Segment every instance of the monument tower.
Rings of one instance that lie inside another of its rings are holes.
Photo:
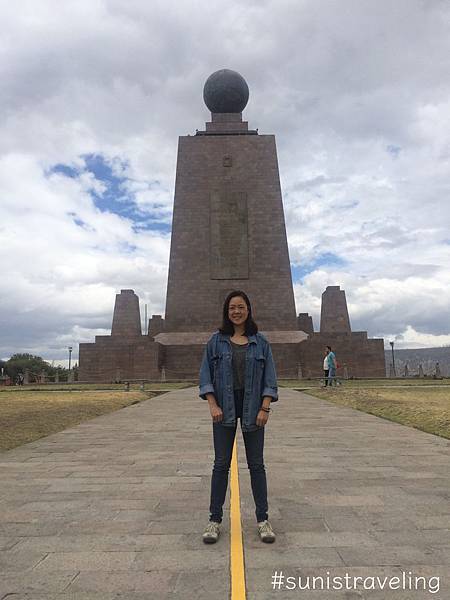
[[[206,129],[179,139],[165,323],[165,331],[214,331],[220,319],[224,298],[232,289],[242,289],[249,295],[256,320],[262,330],[297,330],[296,315],[274,135],[260,135],[242,120],[242,112],[248,102],[249,90],[244,78],[234,71],[224,69],[211,74],[204,87],[204,100],[211,113],[211,122],[206,123]]]
[[[249,89],[243,77],[235,71],[224,69],[212,74],[205,83],[203,97],[211,113],[211,121],[206,123],[205,130],[179,138],[164,332],[154,338],[166,346],[165,361],[168,371],[197,372],[203,345],[220,324],[224,299],[232,289],[242,289],[249,295],[255,320],[274,346],[275,359],[283,362],[282,370],[295,375],[298,370],[298,344],[307,337],[298,329],[283,209],[275,139],[274,135],[260,135],[241,118],[249,97]],[[197,351],[191,347],[197,341]]]

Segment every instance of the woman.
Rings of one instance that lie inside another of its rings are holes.
[[[264,336],[260,334],[253,318],[249,299],[244,292],[238,290],[230,293],[224,301],[222,326],[208,341],[204,354],[200,372],[200,397],[208,401],[212,420],[215,457],[211,483],[210,519],[203,535],[204,543],[215,543],[219,537],[228,482],[228,476],[238,419],[241,423],[253,495],[256,507],[256,518],[260,539],[267,543],[275,542],[275,535],[268,520],[267,486],[263,455],[265,426],[269,418],[270,404],[278,399],[276,374],[270,345]]]

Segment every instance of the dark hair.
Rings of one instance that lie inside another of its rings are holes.
[[[258,327],[252,316],[252,311],[250,301],[246,293],[240,290],[234,290],[227,295],[223,305],[223,314],[222,325],[219,329],[220,333],[234,335],[234,326],[229,317],[228,312],[231,299],[238,296],[243,298],[247,306],[248,312],[248,316],[245,323],[245,336],[254,335],[258,332]]]
[[[326,346],[326,347],[331,353],[332,349],[331,346]]]

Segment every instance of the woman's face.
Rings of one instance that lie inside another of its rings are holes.
[[[248,315],[248,310],[247,305],[244,299],[240,296],[236,296],[230,299],[228,310],[228,315],[231,322],[235,325],[240,325],[244,324],[247,319]]]

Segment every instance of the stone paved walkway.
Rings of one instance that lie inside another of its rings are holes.
[[[213,456],[210,418],[206,403],[198,398],[195,388],[169,393],[0,454],[0,600],[158,600],[163,598],[227,600],[230,594],[228,497],[226,507],[223,534],[217,545],[205,546],[200,537],[208,516],[210,474]],[[266,432],[266,465],[268,473],[270,518],[279,538],[273,546],[261,544],[256,535],[253,504],[241,433],[238,437],[241,505],[248,600],[295,598],[319,600],[450,598],[450,442],[361,412],[337,406],[292,390],[282,390]],[[345,587],[345,575],[364,577],[425,576],[426,589],[421,591],[379,590],[328,591],[272,590],[271,577],[275,570],[295,579],[285,581],[286,585],[298,584],[298,575],[309,576],[338,577]],[[440,593],[430,593],[437,583],[429,577],[440,577]]]

